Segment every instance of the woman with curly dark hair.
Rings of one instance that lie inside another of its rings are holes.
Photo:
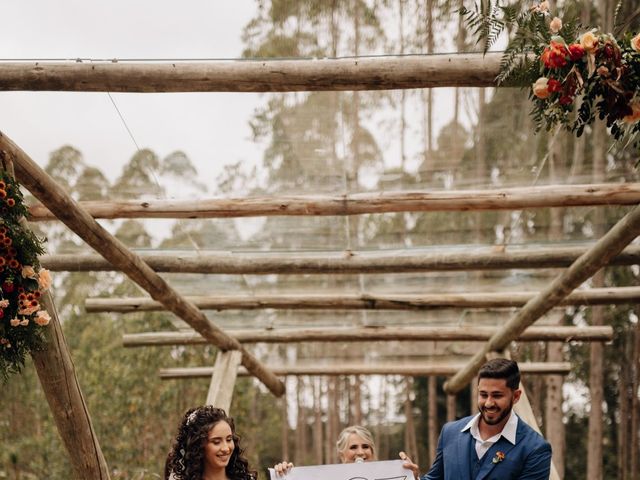
[[[247,460],[242,456],[243,450],[240,445],[240,437],[236,434],[233,419],[227,416],[224,410],[208,405],[191,409],[186,412],[182,420],[172,449],[167,458],[167,463],[165,469],[165,479],[186,480],[256,480],[256,475],[255,471],[250,471]]]

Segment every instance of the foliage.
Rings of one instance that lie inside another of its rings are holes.
[[[485,54],[505,28],[513,32],[501,62],[501,71],[497,78],[498,83],[510,82],[521,85],[532,85],[529,96],[533,102],[532,114],[538,130],[545,127],[548,131],[559,125],[579,136],[598,118],[605,121],[614,139],[634,141],[640,129],[640,34],[634,37],[628,32],[616,39],[612,34],[599,32],[594,28],[579,35],[576,13],[567,8],[563,18],[551,15],[548,1],[544,0],[529,8],[528,2],[519,1],[512,5],[500,5],[500,0],[486,0],[472,11],[462,8],[460,12],[483,46]]]
[[[24,364],[25,357],[29,352],[42,348],[44,341],[41,329],[49,323],[50,317],[47,311],[40,306],[41,294],[49,288],[51,281],[49,273],[46,269],[41,269],[37,257],[43,252],[42,241],[20,222],[28,213],[18,183],[5,171],[0,169],[0,210],[2,214],[0,221],[0,379],[6,381],[9,375],[20,371]]]

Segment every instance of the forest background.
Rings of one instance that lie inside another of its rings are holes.
[[[384,92],[330,92],[262,95],[249,122],[253,146],[261,151],[258,163],[230,162],[214,178],[199,170],[181,150],[162,157],[149,148],[138,148],[118,174],[105,166],[97,166],[63,140],[47,161],[46,170],[79,200],[230,196],[292,193],[470,188],[541,184],[637,181],[636,153],[611,147],[605,133],[597,127],[581,138],[543,132],[534,135],[526,92],[513,89],[446,89]],[[206,399],[208,380],[160,381],[157,372],[163,367],[212,365],[216,350],[210,347],[122,349],[122,333],[175,329],[179,322],[163,313],[87,314],[83,308],[85,297],[139,296],[139,289],[119,273],[56,273],[54,296],[100,444],[116,479],[160,478],[164,460],[182,412]],[[623,215],[625,208],[573,208],[512,212],[403,214],[374,215],[336,221],[330,218],[155,221],[134,220],[102,222],[123,242],[139,251],[184,252],[215,250],[278,252],[332,250],[473,248],[478,245],[577,243],[595,239]],[[425,470],[429,463],[427,378],[289,378],[286,401],[274,398],[251,379],[238,380],[231,409],[252,465],[264,476],[265,468],[286,457],[301,465],[335,460],[331,433],[348,424],[362,422],[376,433],[380,458],[394,458],[398,450],[409,450]],[[474,42],[454,12],[461,4],[432,0],[360,1],[280,1],[256,1],[255,16],[244,29],[244,58],[301,58],[361,55],[434,53],[475,50]],[[13,377],[0,393],[0,479],[71,478],[71,469],[32,367],[27,365],[22,375]],[[638,356],[638,313],[635,305],[605,308],[585,307],[563,310],[563,325],[608,324],[615,328],[615,340],[604,347],[604,478],[626,478],[631,440],[620,425],[627,425],[630,405],[637,404],[637,365],[630,361]],[[390,276],[386,278],[266,276],[192,276],[174,274],[167,277],[184,293],[276,291],[280,288],[345,291],[366,287],[382,289],[398,285],[406,289],[457,285],[461,276]],[[565,387],[564,422],[566,429],[565,479],[586,478],[589,405],[590,346],[567,343],[562,352],[574,365]],[[260,358],[287,361],[318,356],[345,358],[345,346],[308,345],[303,348],[260,346]],[[32,224],[35,231],[48,238],[49,253],[86,253],[87,247],[58,223]],[[284,325],[295,320],[290,312],[210,314],[222,326]],[[606,286],[637,286],[638,268],[609,267],[599,281]],[[583,12],[585,25],[598,25],[613,3],[563,5]],[[535,413],[544,422],[545,381],[534,377],[526,379]],[[504,271],[500,283],[511,287],[539,285],[549,277]],[[544,343],[516,347],[517,359],[545,360],[548,352]],[[419,322],[421,318],[369,314],[364,322]],[[456,415],[463,416],[472,410],[468,391],[457,398]],[[443,311],[427,321],[458,320],[466,314]],[[496,278],[470,273],[463,281],[487,285]],[[446,420],[445,395],[437,396],[438,426]],[[358,314],[340,316],[341,325],[364,321]],[[635,2],[624,2],[622,16],[638,8]],[[300,321],[321,321],[312,311]],[[488,321],[481,314],[467,313],[471,320]],[[385,345],[373,346],[384,356]]]

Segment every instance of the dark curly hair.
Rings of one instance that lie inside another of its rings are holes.
[[[165,471],[165,480],[169,478],[170,473],[175,480],[201,480],[204,472],[204,447],[211,429],[220,421],[225,421],[231,428],[235,448],[225,469],[227,476],[233,480],[253,480],[257,478],[256,472],[249,470],[248,462],[242,455],[244,451],[240,444],[240,438],[236,433],[233,419],[227,415],[224,410],[210,405],[190,409],[185,413],[179,426],[174,444],[168,456]]]

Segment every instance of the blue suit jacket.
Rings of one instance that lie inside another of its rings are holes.
[[[469,416],[460,420],[448,423],[443,427],[439,440],[436,453],[436,457],[428,473],[423,476],[423,480],[548,480],[550,475],[551,453],[551,447],[547,441],[519,418],[516,433],[516,445],[502,437],[486,452],[486,460],[475,478],[471,479],[471,458],[476,458],[474,443],[470,441],[470,431],[461,432],[473,416]],[[502,461],[492,463],[498,451],[505,455]]]

